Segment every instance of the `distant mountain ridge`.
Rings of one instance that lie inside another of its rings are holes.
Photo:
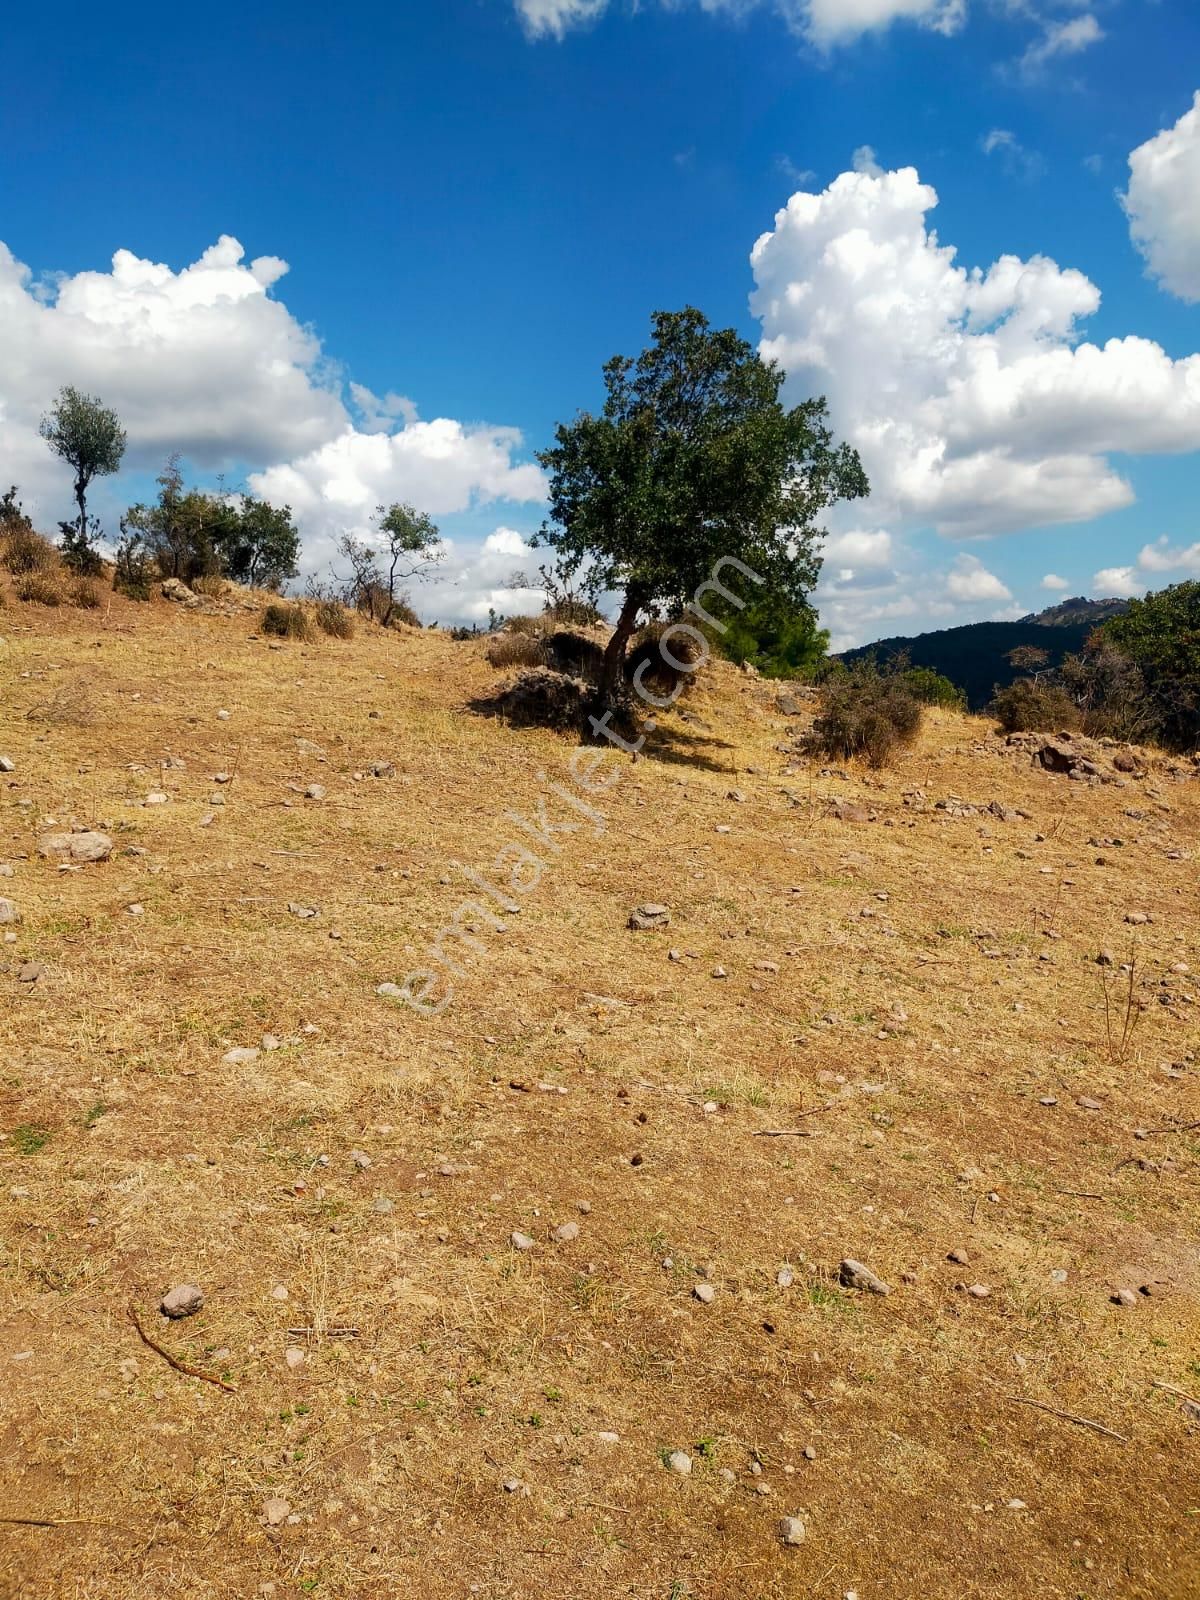
[[[913,664],[938,671],[964,690],[971,710],[984,710],[998,687],[1004,687],[1020,675],[1007,659],[1008,653],[1021,646],[1035,646],[1049,652],[1048,666],[1059,666],[1066,655],[1080,652],[1092,631],[1102,622],[1127,610],[1128,602],[1116,598],[1093,600],[1077,596],[1015,621],[980,622],[908,637],[895,636],[841,653],[839,658],[848,664],[873,655],[882,663],[905,652]]]

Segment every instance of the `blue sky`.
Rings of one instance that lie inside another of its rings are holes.
[[[98,502],[109,520],[175,443],[206,481],[219,469],[293,501],[314,563],[381,498],[413,498],[434,511],[454,542],[446,574],[421,609],[444,620],[485,610],[542,517],[532,456],[561,418],[597,401],[602,360],[643,344],[651,310],[691,303],[782,355],[793,395],[826,389],[838,430],[857,439],[880,494],[835,522],[823,602],[840,641],[1037,608],[1056,596],[1041,580],[1060,576],[1071,593],[1156,586],[1200,570],[1195,455],[1200,439],[1200,149],[1200,13],[1182,0],[964,0],[640,0],[444,0],[439,4],[354,4],[317,18],[277,4],[217,4],[198,17],[132,3],[107,14],[72,4],[8,17],[0,117],[0,236],[16,264],[0,275],[0,477],[17,480],[47,523],[69,512],[69,484],[29,432],[59,382],[77,381],[115,403],[130,424],[130,469]],[[981,291],[954,285],[954,265],[986,271],[1004,256],[1021,266]],[[1160,355],[1131,347],[1076,361],[1080,342],[1150,340]],[[1117,194],[1130,186],[1130,155],[1154,139],[1130,198],[1141,246]],[[797,191],[818,197],[781,229],[774,218]],[[200,273],[179,277],[224,235],[237,239]],[[749,253],[771,233],[759,278]],[[927,227],[957,260],[937,258]]]

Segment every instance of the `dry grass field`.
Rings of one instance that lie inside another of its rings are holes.
[[[934,712],[918,745],[882,775],[790,762],[774,685],[715,666],[636,762],[614,753],[595,826],[550,787],[571,784],[567,741],[472,714],[467,703],[497,681],[481,643],[411,630],[274,646],[251,636],[255,617],[187,614],[163,603],[56,612],[8,601],[0,628],[0,862],[21,918],[0,950],[0,1588],[4,1597],[575,1600],[1180,1600],[1200,1594],[1200,903],[1196,867],[1200,782],[1160,760],[1120,785],[1089,786],[1036,770],[983,722]],[[506,844],[529,843],[540,796],[559,831],[539,884],[479,932],[447,1010],[427,1018],[375,991],[404,978]],[[111,833],[112,857],[92,864],[40,858],[38,838],[78,823]],[[203,1310],[169,1323],[156,1308],[178,1283],[203,1289]],[[630,910],[651,899],[670,906],[668,929],[631,931]],[[846,1256],[887,1280],[886,1297],[840,1283]],[[784,1545],[783,1517],[804,1521],[803,1543]]]

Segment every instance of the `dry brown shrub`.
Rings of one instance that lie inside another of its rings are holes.
[[[486,658],[490,665],[499,669],[515,667],[536,667],[546,665],[547,659],[542,643],[539,639],[526,632],[503,632],[490,639],[485,652]]]

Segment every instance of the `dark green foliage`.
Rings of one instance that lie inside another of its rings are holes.
[[[112,581],[114,590],[133,600],[141,602],[149,601],[154,573],[154,564],[148,550],[139,535],[126,533],[116,548]]]
[[[306,612],[301,605],[293,603],[272,602],[265,607],[260,624],[263,635],[302,641],[311,638],[312,628]]]
[[[17,498],[17,485],[12,485],[0,498],[0,540],[14,531],[33,531],[31,521],[24,512],[22,504]]]
[[[88,526],[81,532],[79,524],[70,522],[60,522],[59,554],[65,567],[83,577],[98,576],[103,570],[103,562],[95,546],[101,532],[99,524],[95,519],[89,519]]]
[[[965,711],[968,707],[965,692],[946,677],[929,668],[909,666],[900,670],[897,675],[905,686],[920,703],[951,710]]]
[[[817,520],[835,501],[865,495],[868,485],[855,451],[833,444],[822,399],[786,411],[778,397],[785,375],[731,330],[713,330],[698,310],[654,315],[652,344],[636,360],[617,356],[603,368],[607,397],[601,414],[584,413],[556,429],[556,445],[538,457],[550,474],[551,517],[539,538],[554,549],[563,582],[580,576],[590,597],[614,590],[623,594],[620,615],[606,654],[601,699],[610,700],[619,679],[627,643],[644,612],[680,614],[709,581],[721,562],[740,561],[751,569],[766,591],[798,604],[814,586],[819,568]]]
[[[810,753],[845,760],[861,756],[874,769],[886,765],[896,751],[914,742],[921,728],[924,709],[899,674],[883,673],[868,659],[827,677],[823,686],[821,711],[805,744]]]
[[[440,533],[431,519],[411,506],[397,502],[389,507],[379,506],[376,511],[379,546],[350,533],[339,541],[339,553],[350,566],[350,576],[340,581],[345,602],[384,627],[400,623],[416,627],[423,626],[401,585],[425,577],[444,554]]]
[[[764,677],[780,679],[811,679],[825,660],[830,634],[820,627],[815,610],[806,602],[790,603],[773,594],[754,601],[740,611],[724,602],[716,602],[709,608],[726,629],[710,628],[710,635],[717,650],[735,663],[753,665]]]
[[[1102,638],[1123,653],[1139,668],[1154,707],[1157,736],[1168,748],[1190,752],[1200,746],[1200,581],[1191,580],[1130,602],[1127,612],[1104,623],[1100,631]]]
[[[95,477],[113,474],[119,469],[126,448],[126,435],[115,413],[95,397],[82,394],[71,385],[61,390],[50,411],[41,421],[40,432],[52,451],[68,464],[75,473],[74,491],[79,516],[71,533],[63,523],[65,557],[74,570],[85,573],[99,570],[98,558],[93,547],[100,530],[98,524],[88,516],[86,504],[87,491]]]
[[[1050,651],[1049,670],[1059,667],[1067,654],[1081,652],[1095,625],[1086,620],[1049,626],[1034,618],[1015,622],[985,622],[936,631],[916,637],[894,637],[842,654],[848,664],[872,654],[884,665],[895,656],[906,654],[913,666],[927,667],[949,679],[964,690],[970,711],[984,711],[998,687],[1006,686],[1020,674],[1007,658],[1012,650],[1025,645]]]
[[[1082,718],[1078,707],[1060,683],[1046,679],[1021,678],[997,690],[988,710],[1006,732],[1052,732],[1078,729],[1082,724]]]
[[[239,583],[258,588],[276,589],[296,574],[300,542],[289,506],[279,508],[245,495],[232,516],[223,517],[211,535],[221,570],[228,577]]]

